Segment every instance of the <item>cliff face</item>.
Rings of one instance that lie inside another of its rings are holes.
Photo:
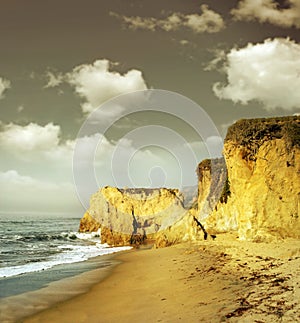
[[[81,220],[80,231],[95,231],[101,227],[101,240],[112,245],[137,244],[142,243],[146,238],[155,239],[156,246],[160,247],[187,240],[193,240],[206,238],[217,233],[235,231],[241,240],[266,241],[276,238],[284,238],[289,237],[300,238],[300,117],[286,117],[282,118],[241,120],[229,127],[224,146],[224,158],[202,161],[197,169],[198,177],[198,198],[196,204],[191,200],[192,207],[187,211],[183,206],[183,196],[178,190],[166,189],[119,189],[111,187],[104,187],[92,196],[89,209]]]
[[[101,242],[113,245],[140,244],[147,238],[154,238],[157,232],[168,227],[182,217],[186,211],[183,207],[183,198],[179,190],[162,188],[158,189],[120,189],[112,187],[104,187],[92,196],[90,202],[90,207],[82,219],[80,225],[80,232],[94,231],[101,227]]]
[[[210,215],[218,201],[223,198],[222,196],[227,177],[227,172],[225,160],[224,158],[219,158],[217,159],[208,159],[204,160],[199,164],[197,169],[198,181],[198,196],[197,200],[198,210],[198,219],[202,221],[207,218],[208,215]]]
[[[226,232],[236,230],[240,239],[259,241],[271,239],[275,237],[291,237],[300,238],[300,146],[300,117],[291,117],[288,118],[241,120],[229,128],[224,147],[224,153],[228,174],[227,187],[223,190],[224,199],[218,202],[215,208],[205,220],[205,227],[210,233]],[[209,184],[202,181],[200,191],[205,192]]]

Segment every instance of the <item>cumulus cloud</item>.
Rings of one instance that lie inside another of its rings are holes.
[[[246,47],[238,49],[232,49],[225,57],[223,62],[222,71],[227,75],[227,81],[225,84],[220,82],[214,84],[213,89],[215,94],[221,99],[229,99],[236,103],[246,104],[253,100],[260,102],[268,111],[277,108],[281,108],[287,110],[291,110],[300,106],[300,44],[288,39],[276,38],[266,40],[262,43],[254,44],[249,43]]]
[[[76,93],[85,101],[82,105],[82,110],[87,113],[92,111],[104,102],[113,97],[128,92],[148,89],[141,71],[133,69],[123,74],[110,70],[113,64],[104,58],[103,60],[96,60],[93,64],[85,64],[75,67],[72,72],[68,73],[66,77],[68,81],[74,88]]]
[[[60,133],[60,127],[51,123],[43,126],[33,123],[23,126],[12,123],[5,125],[4,124],[0,133],[0,141],[1,145],[22,151],[45,150],[49,150],[53,148],[58,146]]]
[[[150,31],[155,31],[159,29],[169,32],[170,31],[175,31],[183,27],[189,29],[195,33],[214,33],[218,32],[224,28],[225,24],[223,19],[221,15],[212,10],[208,8],[208,6],[203,4],[201,7],[202,14],[188,14],[174,13],[163,19],[159,19],[152,17],[138,17],[140,16],[131,17],[120,15],[111,11],[110,15],[115,17],[123,21],[124,25],[133,30],[142,29]]]
[[[43,126],[33,123],[22,126],[14,123],[8,124],[1,124],[0,133],[0,152],[1,156],[0,165],[0,183],[1,211],[7,210],[10,211],[39,211],[46,210],[50,212],[69,211],[77,209],[80,210],[74,188],[72,172],[72,159],[74,147],[74,141],[70,140],[62,142],[61,137],[61,131],[60,126],[50,123]]]
[[[185,20],[184,21],[183,25],[189,28],[196,33],[202,33],[206,32],[210,33],[214,33],[218,32],[224,28],[225,26],[223,19],[220,15],[212,10],[209,9],[207,5],[202,5],[201,7],[202,13],[201,15],[195,14],[186,15],[183,20]]]
[[[237,8],[234,8],[231,12],[235,20],[243,20],[250,21],[257,20],[262,23],[267,22],[279,26],[286,28],[293,27],[300,28],[300,0],[286,0],[286,5],[290,6],[287,8],[281,9],[276,1],[272,0],[243,0],[238,3]]]
[[[4,92],[8,89],[9,89],[11,85],[10,83],[11,82],[5,79],[0,77],[0,99],[4,98]]]
[[[97,133],[71,140],[61,141],[61,130],[59,125],[54,125],[50,123],[44,126],[32,123],[23,126],[11,123],[1,125],[0,138],[0,153],[3,157],[0,162],[0,168],[5,169],[12,167],[19,173],[28,173],[34,177],[37,173],[42,178],[47,181],[51,180],[60,182],[64,180],[71,183],[72,177],[72,163],[74,150],[76,143],[79,147],[80,164],[90,164],[89,156],[94,156],[93,162],[91,167],[96,167],[99,178],[99,186],[111,185],[115,184],[112,174],[112,166],[116,171],[120,168],[118,162],[120,158],[123,160],[132,156],[138,161],[135,166],[133,171],[137,177],[144,179],[144,171],[145,163],[140,162],[146,159],[148,164],[155,165],[163,159],[160,156],[140,150],[135,148],[133,141],[126,138],[122,138],[117,141],[109,141],[103,134]],[[30,180],[22,177],[22,183],[30,184]],[[12,178],[20,178],[14,173],[8,173],[7,176],[13,175]],[[124,183],[126,179],[125,174],[119,174],[119,178],[124,178]],[[117,164],[112,162],[118,155]]]
[[[59,86],[64,80],[64,75],[62,73],[58,73],[56,74],[50,71],[48,71],[46,72],[47,84],[43,87],[46,88],[53,88]]]
[[[0,123],[0,153],[2,157],[0,161],[0,184],[1,210],[16,211],[37,211],[45,209],[50,212],[67,211],[80,208],[75,191],[75,187],[73,182],[72,165],[74,148],[77,140],[81,145],[80,157],[82,163],[88,163],[90,154],[94,155],[94,160],[91,167],[95,167],[99,176],[99,186],[111,185],[115,183],[111,173],[112,161],[115,150],[118,149],[121,153],[134,155],[135,151],[131,141],[122,138],[119,142],[111,142],[103,135],[98,133],[73,140],[62,141],[60,126],[50,123],[43,126],[33,123],[28,124],[23,126],[11,123],[7,125]]]
[[[2,124],[0,128],[0,153],[3,157],[0,161],[0,168],[8,169],[8,167],[16,167],[17,170],[33,170],[41,173],[45,177],[57,177],[58,179],[62,176],[71,180],[72,176],[71,171],[72,159],[75,141],[71,140],[62,141],[61,134],[61,129],[59,125],[54,125],[50,123],[43,126],[33,123],[22,126],[14,123]],[[47,169],[46,173],[42,169]]]

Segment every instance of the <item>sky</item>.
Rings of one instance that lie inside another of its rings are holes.
[[[203,159],[220,155],[209,148],[220,146],[230,124],[239,119],[299,114],[300,107],[300,0],[275,1],[271,0],[208,0],[204,1],[186,0],[134,0],[38,1],[2,0],[0,6],[0,198],[0,213],[54,213],[81,215],[86,205],[76,191],[86,189],[74,177],[74,151],[80,146],[75,162],[84,164],[93,155],[93,169],[98,187],[108,185],[126,187],[153,187],[157,186],[180,187],[196,184],[195,167]],[[186,98],[186,104],[176,107],[169,103],[167,112],[147,110],[145,103],[134,97],[134,103],[144,108],[129,114],[117,96],[155,89],[168,91]],[[196,132],[191,120],[197,120],[197,113],[190,111],[188,100],[199,106],[200,131]],[[97,124],[80,134],[80,130],[92,114]],[[203,136],[206,125],[212,125],[218,131]],[[75,171],[84,177],[84,170],[75,166]],[[95,190],[94,186],[87,190],[87,196]]]

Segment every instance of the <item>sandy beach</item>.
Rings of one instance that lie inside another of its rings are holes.
[[[136,250],[117,255],[116,259],[122,263],[115,266],[105,279],[94,285],[89,291],[65,301],[60,302],[45,310],[27,318],[23,322],[178,322],[300,322],[300,240],[287,240],[268,243],[254,243],[237,241],[233,235],[218,235],[215,240],[181,244],[161,249]]]

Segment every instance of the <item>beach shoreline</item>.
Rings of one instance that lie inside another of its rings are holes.
[[[253,322],[257,321],[288,322],[300,321],[300,306],[298,301],[300,296],[300,241],[291,239],[272,243],[254,243],[236,240],[230,235],[219,235],[215,241],[202,241],[175,245],[167,248],[135,251],[115,255],[114,260],[121,262],[106,274],[104,279],[95,283],[89,290],[68,300],[62,301],[47,309],[19,321],[28,323],[39,322],[181,322]]]
[[[108,276],[115,266],[116,266],[121,262],[115,259],[116,253],[115,253],[95,257],[83,262],[66,265],[61,265],[42,272],[42,274],[52,275],[60,271],[72,271],[67,273],[62,273],[63,278],[57,279],[52,279],[50,283],[39,282],[44,286],[26,292],[6,297],[0,298],[0,322],[11,322],[22,321],[25,317],[30,316],[52,307],[57,304],[84,293],[88,291],[95,284],[100,282]],[[131,252],[131,250],[126,250],[118,252],[121,253]],[[73,266],[80,267],[74,269]],[[49,272],[54,272],[50,274]]]

